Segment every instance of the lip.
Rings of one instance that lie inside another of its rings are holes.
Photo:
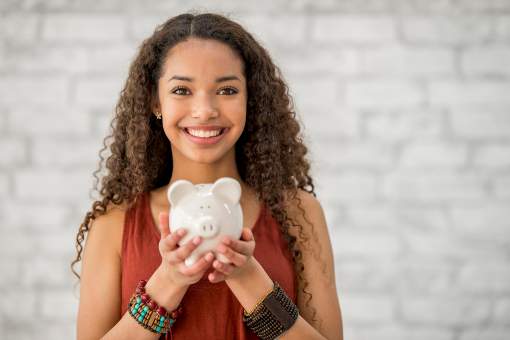
[[[229,128],[215,126],[217,127],[215,127],[211,129],[207,129],[200,127],[204,130],[207,130],[224,129],[224,130],[220,135],[213,137],[204,138],[200,137],[196,137],[186,132],[186,128],[188,128],[188,127],[184,128],[181,129],[183,134],[192,142],[196,144],[203,145],[210,145],[218,143],[226,134],[229,130]],[[198,129],[200,128],[195,127],[189,127],[189,128],[193,128]]]
[[[220,129],[225,128],[224,126],[214,125],[206,125],[208,126],[202,125],[197,125],[193,126],[190,126],[182,127],[188,129],[201,130],[205,130],[207,131],[212,130],[216,130]]]

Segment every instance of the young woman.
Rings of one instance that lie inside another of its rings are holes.
[[[83,257],[77,329],[78,339],[255,339],[259,338],[302,339],[342,339],[342,322],[335,282],[333,255],[323,210],[315,194],[306,154],[286,85],[267,52],[238,24],[218,14],[183,14],[170,19],[156,29],[152,36],[144,41],[131,67],[112,122],[113,134],[105,139],[105,149],[111,151],[105,162],[107,171],[101,181],[101,200],[95,202],[80,228],[77,237],[77,255],[72,264],[73,272],[80,278],[73,268]],[[239,240],[225,238],[218,248],[232,263],[223,264],[215,259],[213,253],[203,254],[198,262],[188,268],[182,261],[203,241],[198,237],[182,246],[176,245],[183,235],[172,231],[168,223],[168,213],[171,208],[166,195],[169,185],[180,178],[194,183],[212,183],[220,177],[232,177],[239,181],[242,189],[241,202],[244,218],[243,234]],[[81,247],[88,231],[86,246]]]

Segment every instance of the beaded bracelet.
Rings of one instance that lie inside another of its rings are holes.
[[[129,313],[140,325],[154,333],[161,334],[167,333],[177,318],[182,312],[182,308],[180,305],[177,309],[170,313],[166,311],[164,307],[158,306],[156,302],[150,298],[148,294],[145,291],[146,280],[141,280],[138,284],[135,292],[129,301],[128,308]]]
[[[251,313],[243,311],[243,320],[248,327],[259,337],[263,339],[275,339],[290,328],[298,318],[299,312],[298,308],[286,294],[275,280],[272,291],[263,299],[262,303],[257,304],[255,308]]]

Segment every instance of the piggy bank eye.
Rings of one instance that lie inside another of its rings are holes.
[[[203,209],[203,206],[200,206],[200,209]]]
[[[210,207],[211,206],[207,205],[207,208],[210,209]]]

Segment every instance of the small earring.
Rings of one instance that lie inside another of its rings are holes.
[[[158,119],[162,119],[162,114],[158,112],[155,112],[155,114],[157,118]]]

